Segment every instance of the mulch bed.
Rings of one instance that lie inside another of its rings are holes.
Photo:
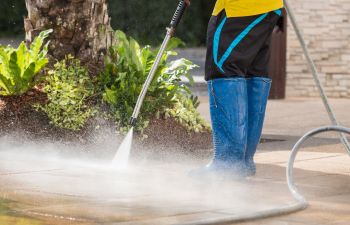
[[[0,97],[0,137],[6,135],[14,135],[12,134],[20,135],[25,140],[47,140],[67,142],[80,140],[84,136],[84,132],[80,132],[76,133],[71,131],[58,128],[50,124],[50,120],[45,113],[36,111],[32,106],[34,104],[42,104],[46,102],[47,98],[45,94],[37,90],[33,90],[22,96],[6,97]]]
[[[201,133],[188,132],[186,129],[174,120],[170,119],[167,120],[160,119],[151,121],[150,125],[145,131],[149,137],[148,139],[144,140],[144,144],[152,146],[153,145],[158,146],[160,150],[165,150],[170,148],[181,149],[188,151],[193,151],[203,149],[210,149],[212,144],[211,143],[211,135],[209,132]]]
[[[45,94],[37,90],[33,90],[22,96],[18,97],[0,97],[0,138],[7,135],[11,136],[16,136],[16,140],[21,141],[34,141],[57,142],[67,144],[73,144],[85,146],[95,146],[87,149],[93,149],[92,151],[110,151],[108,148],[96,147],[105,144],[107,139],[118,139],[119,143],[123,137],[116,138],[115,128],[113,122],[97,118],[88,122],[87,126],[79,132],[75,132],[58,128],[51,124],[49,119],[46,114],[35,110],[32,105],[36,103],[45,103],[47,99]],[[189,132],[183,127],[171,119],[165,120],[162,119],[152,120],[145,132],[149,137],[142,141],[136,134],[135,141],[136,145],[142,146],[143,149],[147,149],[153,151],[179,151],[192,152],[198,150],[211,149],[211,136],[209,132],[203,133],[197,133]],[[98,136],[95,131],[97,125],[102,128]],[[96,152],[95,156],[100,153]]]

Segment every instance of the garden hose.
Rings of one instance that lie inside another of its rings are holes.
[[[182,17],[187,7],[187,5],[184,0],[180,0],[178,4],[177,8],[175,12],[168,28],[167,27],[167,32],[162,44],[159,50],[153,65],[150,71],[144,84],[141,92],[139,96],[133,112],[132,116],[130,120],[130,125],[133,127],[137,126],[136,125],[138,116],[145,97],[149,87],[151,83],[158,68],[160,62],[162,58],[164,52],[172,36],[174,35],[176,28],[181,20]]]
[[[289,190],[296,202],[292,204],[283,207],[256,212],[249,213],[241,215],[237,215],[218,218],[205,219],[198,221],[187,223],[182,223],[182,225],[210,225],[225,224],[229,224],[247,221],[254,220],[269,218],[270,217],[286,215],[292,213],[306,209],[309,206],[305,198],[298,190],[295,185],[294,180],[293,174],[294,164],[296,157],[303,143],[310,138],[316,135],[321,133],[334,131],[339,132],[343,134],[346,133],[350,135],[350,128],[339,126],[330,125],[332,126],[327,126],[318,128],[311,131],[305,134],[295,145],[292,150],[290,155],[286,172],[287,178],[287,182]]]
[[[289,189],[291,192],[294,198],[300,202],[306,202],[304,198],[298,191],[294,183],[293,174],[293,168],[295,159],[298,152],[302,144],[311,137],[321,133],[334,131],[342,134],[346,133],[350,135],[350,128],[348,128],[341,126],[332,125],[330,126],[326,126],[315,129],[309,132],[302,137],[295,145],[291,153],[289,160],[287,171],[287,180]]]
[[[249,220],[254,220],[283,215],[306,209],[309,205],[303,195],[299,192],[294,183],[293,172],[294,163],[298,152],[302,144],[311,137],[320,133],[333,131],[340,132],[342,142],[349,154],[350,154],[350,146],[344,133],[350,134],[350,129],[345,127],[340,126],[329,103],[323,87],[320,81],[318,73],[314,62],[311,57],[308,49],[306,45],[302,34],[298,26],[293,12],[287,0],[284,0],[286,10],[302,47],[308,63],[311,67],[312,73],[314,79],[329,117],[333,125],[319,128],[311,131],[306,134],[297,142],[292,151],[290,156],[286,173],[287,173],[287,179],[288,187],[293,197],[296,201],[295,203],[282,207],[262,211],[254,213],[216,218],[207,219],[188,223],[183,223],[181,224],[194,225],[221,224],[227,224],[246,221]],[[138,115],[149,86],[152,81],[162,56],[170,39],[174,34],[176,28],[186,8],[185,0],[181,0],[175,13],[169,28],[167,28],[167,33],[158,53],[155,61],[143,87],[137,102],[129,124],[134,127],[136,124]]]
[[[307,60],[307,61],[311,68],[313,77],[321,96],[324,105],[327,111],[329,117],[333,125],[315,129],[305,134],[294,146],[290,155],[286,172],[288,188],[293,197],[297,202],[286,206],[274,209],[265,210],[260,212],[252,213],[241,215],[230,216],[218,218],[214,218],[182,224],[191,225],[225,224],[228,224],[247,221],[251,220],[255,220],[284,215],[296,212],[307,208],[308,204],[305,198],[298,190],[295,185],[293,175],[294,162],[302,144],[311,137],[321,133],[334,131],[340,133],[341,137],[341,141],[349,155],[350,153],[350,145],[344,133],[350,134],[350,129],[345,127],[340,126],[330,105],[329,102],[319,78],[318,71],[306,45],[305,41],[296,21],[294,14],[289,4],[288,0],[284,0],[285,8],[293,26],[301,45]]]

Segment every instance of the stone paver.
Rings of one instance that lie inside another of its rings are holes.
[[[308,131],[314,128],[330,124],[330,121],[320,98],[291,98],[284,100],[270,100],[268,103],[265,124],[263,134],[297,136],[299,137]],[[350,127],[350,119],[349,115],[350,103],[350,99],[330,99],[330,104],[340,124]],[[208,108],[208,99],[205,95],[200,98],[202,105],[200,105],[199,110],[204,117],[208,120],[210,119]],[[323,137],[336,137],[336,136],[327,134]]]
[[[81,225],[104,224],[179,224],[214,218],[242,215],[249,212],[254,212],[288,205],[294,202],[286,186],[285,171],[290,150],[299,137],[312,128],[327,124],[327,117],[319,101],[312,99],[289,99],[285,101],[270,101],[268,111],[264,137],[277,141],[261,143],[256,159],[258,163],[258,172],[256,177],[245,182],[213,179],[198,180],[190,178],[187,174],[190,170],[209,161],[210,153],[205,151],[194,159],[187,155],[183,159],[169,157],[161,161],[142,160],[141,150],[137,161],[133,161],[133,170],[128,173],[117,172],[110,167],[108,161],[103,163],[93,160],[89,162],[85,160],[57,157],[54,153],[56,149],[51,145],[37,144],[38,149],[44,150],[45,154],[28,153],[25,146],[16,146],[16,151],[8,149],[0,149],[0,210],[2,198],[13,201],[10,207],[18,212],[41,220],[45,224],[73,224]],[[350,222],[350,158],[344,150],[336,135],[322,135],[307,142],[298,156],[295,165],[295,182],[311,205],[307,210],[288,215],[255,221],[250,221],[240,224],[333,224],[344,225]],[[341,122],[350,125],[350,120],[347,115],[348,100],[332,100],[332,104]],[[201,112],[208,120],[207,99],[202,98]],[[0,211],[0,220],[4,218]]]

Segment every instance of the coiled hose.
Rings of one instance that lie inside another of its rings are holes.
[[[311,137],[324,132],[329,132],[333,131],[342,133],[342,134],[346,133],[350,135],[350,129],[345,127],[331,125],[333,126],[326,126],[315,129],[305,134],[294,146],[290,155],[286,172],[287,176],[287,181],[289,190],[296,201],[295,203],[286,206],[273,209],[266,210],[258,212],[249,213],[241,215],[236,215],[218,218],[206,219],[199,221],[192,222],[188,223],[182,223],[182,225],[208,225],[229,224],[246,221],[262,219],[271,217],[284,215],[296,212],[307,208],[308,204],[306,200],[302,194],[298,190],[294,182],[293,173],[294,163],[297,155],[303,143]]]

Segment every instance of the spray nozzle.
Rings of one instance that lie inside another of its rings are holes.
[[[131,117],[130,120],[130,125],[133,127],[135,127],[137,122],[137,118],[133,117]]]

